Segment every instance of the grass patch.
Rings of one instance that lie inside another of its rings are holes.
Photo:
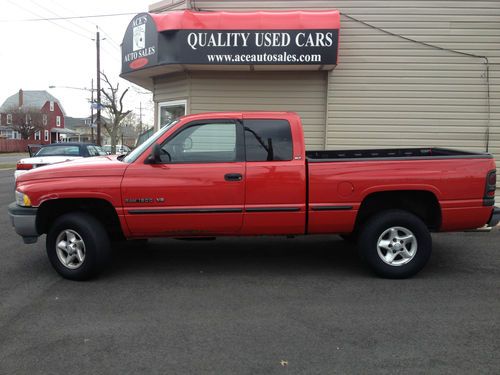
[[[16,163],[0,163],[0,169],[15,169],[16,167]]]

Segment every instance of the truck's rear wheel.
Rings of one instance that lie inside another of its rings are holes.
[[[361,229],[358,245],[361,256],[374,272],[383,277],[390,278],[408,278],[419,272],[429,260],[432,249],[432,239],[428,229],[421,219],[411,213],[401,210],[387,210],[376,215],[369,219]]]
[[[85,213],[70,213],[62,216],[55,221],[47,234],[46,241],[46,248],[49,259],[52,265],[59,274],[67,279],[76,280],[85,280],[97,275],[109,261],[110,253],[110,244],[109,237],[102,225],[97,219],[90,215]]]

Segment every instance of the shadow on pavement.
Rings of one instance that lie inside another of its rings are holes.
[[[113,263],[109,270],[112,274],[148,273],[161,270],[172,272],[194,271],[227,274],[243,272],[253,274],[267,273],[286,274],[332,272],[350,275],[368,274],[357,254],[355,247],[336,236],[321,236],[319,237],[299,237],[291,239],[280,237],[236,238],[219,238],[215,240],[195,241],[189,241],[170,239],[154,239],[144,243],[121,243],[114,246],[113,253]]]

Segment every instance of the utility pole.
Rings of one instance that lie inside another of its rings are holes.
[[[93,83],[94,81],[92,78],[91,83],[91,115],[90,120],[91,136],[90,143],[94,143],[94,132],[93,128],[94,118],[93,110],[94,102],[94,87]]]
[[[96,114],[97,132],[97,138],[96,142],[98,146],[101,146],[101,91],[100,68],[100,34],[97,28],[96,36],[97,68],[97,110]]]

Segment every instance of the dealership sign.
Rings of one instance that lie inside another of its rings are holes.
[[[136,15],[128,26],[125,37],[122,44],[122,72],[136,70],[142,68],[154,66],[158,65],[158,34],[155,23],[150,15],[146,13]]]
[[[165,15],[151,15],[146,13],[140,14],[133,18],[127,29],[122,46],[122,74],[158,65],[184,64],[211,65],[337,65],[338,39],[339,34],[338,21],[325,20],[324,13],[307,12],[308,17],[301,16],[300,12],[280,13],[255,13],[255,18],[251,18],[253,14],[244,14],[247,18],[246,28],[242,28],[241,15],[222,13],[215,21],[212,13],[208,15],[189,11]],[[310,14],[321,16],[322,23],[316,24]],[[303,18],[312,20],[310,28],[305,23]],[[268,22],[268,27],[256,28],[254,24],[262,25]],[[283,23],[275,17],[287,17]],[[281,28],[290,25],[290,28]]]

